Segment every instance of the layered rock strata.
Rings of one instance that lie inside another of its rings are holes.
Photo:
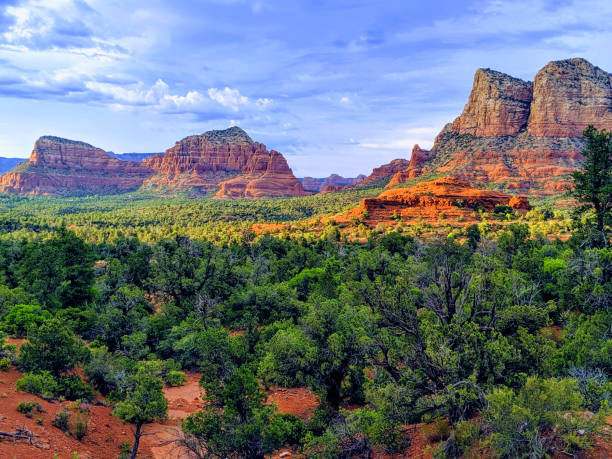
[[[551,62],[539,71],[532,84],[486,68],[476,71],[474,83],[468,102],[460,116],[441,130],[426,161],[420,159],[395,175],[390,181],[389,186],[396,186],[424,173],[452,175],[475,184],[494,184],[499,188],[539,195],[557,194],[569,187],[568,174],[580,166],[582,159],[581,152],[585,144],[581,136],[585,127],[591,124],[600,129],[612,130],[612,75],[581,58]]]
[[[185,188],[194,188],[207,192],[221,186],[216,196],[234,198],[243,197],[284,196],[301,196],[306,194],[301,184],[293,174],[284,157],[276,151],[268,151],[265,145],[254,141],[240,127],[233,127],[225,130],[216,130],[184,138],[162,155],[156,155],[143,160],[143,164],[155,171],[155,175],[146,181],[148,186],[163,187],[178,189]]]
[[[323,178],[304,177],[301,181],[305,190],[317,193],[320,192],[328,192],[333,189],[340,190],[345,187],[349,187],[357,184],[363,181],[366,177],[365,175],[361,175],[351,178],[346,178],[336,174],[331,174],[329,177]]]
[[[442,216],[449,218],[469,220],[472,213],[481,208],[487,211],[493,211],[497,205],[506,205],[521,213],[525,213],[531,208],[528,199],[524,196],[513,196],[502,192],[475,188],[468,183],[454,177],[445,177],[436,180],[418,183],[414,186],[406,188],[397,188],[386,190],[377,197],[363,199],[362,204],[349,212],[349,217],[365,218],[370,224],[389,222],[393,220],[436,219]]]
[[[87,143],[50,136],[43,136],[36,141],[29,160],[20,164],[16,168],[0,177],[0,191],[7,193],[49,195],[90,194],[109,194],[138,188],[146,178],[152,174],[150,169],[136,162],[122,161],[111,156],[104,151]]]

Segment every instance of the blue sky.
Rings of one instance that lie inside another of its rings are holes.
[[[428,148],[441,128],[463,110],[476,68],[488,67],[530,80],[548,61],[580,56],[612,72],[612,2],[605,0],[424,1],[414,0],[37,0],[0,0],[0,156],[27,157],[37,136],[49,134],[85,141],[115,152],[163,151],[187,135],[239,125],[255,139],[285,154],[296,175],[325,176],[333,172],[348,175],[367,173],[374,167],[397,157],[409,157],[414,142]]]

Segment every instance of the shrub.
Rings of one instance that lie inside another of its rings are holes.
[[[187,379],[184,372],[180,371],[172,370],[165,376],[165,381],[168,386],[180,386],[184,385],[187,381]]]
[[[441,418],[423,426],[422,430],[427,439],[431,442],[436,442],[441,440],[445,440],[449,437],[451,429],[448,420],[443,418]]]
[[[37,418],[36,421],[38,425],[43,425],[44,421],[43,418]]]
[[[17,411],[21,413],[26,415],[28,417],[32,417],[32,413],[36,407],[37,412],[43,412],[43,409],[41,404],[35,401],[29,401],[27,402],[20,402],[18,406],[17,407]]]
[[[4,358],[0,358],[0,370],[3,371],[8,371],[10,367],[11,363],[11,359],[8,357],[2,357]]]
[[[81,414],[76,419],[73,427],[71,433],[76,439],[80,441],[84,438],[87,433],[88,423],[88,417]]]
[[[481,426],[478,421],[472,420],[466,420],[460,422],[456,427],[454,432],[455,436],[455,443],[461,453],[466,454],[480,437]]]
[[[38,305],[22,304],[18,304],[11,307],[1,323],[2,328],[9,334],[19,338],[25,337],[29,329],[40,325],[51,318],[51,313]]]
[[[55,398],[58,391],[58,385],[57,381],[49,371],[45,371],[38,373],[27,373],[17,381],[17,389],[26,392],[38,395],[47,400]]]
[[[57,394],[64,397],[68,400],[85,400],[90,401],[94,399],[95,395],[92,388],[77,375],[75,373],[68,376],[59,378]]]
[[[570,414],[582,408],[584,404],[584,398],[580,392],[577,379],[541,379],[537,377],[530,377],[518,393],[509,388],[497,388],[486,397],[490,405],[484,414],[492,433],[490,437],[490,444],[502,457],[517,457],[530,456],[539,457],[545,455],[556,438],[560,438],[567,444],[577,445],[573,440],[576,434],[595,431],[598,420],[588,420],[579,415]],[[543,432],[552,432],[545,437],[542,436]]]
[[[65,432],[68,431],[69,427],[70,413],[67,408],[64,408],[58,412],[52,422],[52,425]]]

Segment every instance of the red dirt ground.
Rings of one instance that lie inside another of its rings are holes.
[[[34,433],[39,447],[32,446],[25,440],[14,441],[0,437],[0,458],[50,459],[56,454],[59,459],[72,459],[75,451],[80,459],[116,458],[119,453],[119,447],[123,441],[133,442],[133,429],[112,416],[110,407],[89,405],[90,415],[87,436],[80,442],[50,424],[56,413],[71,402],[50,403],[30,394],[16,391],[16,382],[22,374],[13,367],[7,372],[0,372],[0,430],[14,432],[16,428],[26,428]],[[189,414],[198,410],[203,406],[203,390],[198,386],[199,374],[188,372],[186,385],[179,387],[165,388],[164,392],[169,404],[168,421],[145,425],[138,458],[159,459],[175,459],[190,458],[188,454],[174,443],[163,444],[178,438],[180,431],[180,421]],[[318,403],[316,395],[306,388],[288,388],[272,387],[266,391],[269,403],[275,403],[282,414],[293,414],[306,422],[312,415]],[[405,427],[406,436],[412,440],[409,448],[401,454],[390,455],[376,450],[373,457],[378,459],[413,458],[432,458],[428,446],[434,447],[423,434],[422,424]],[[584,456],[599,459],[612,458],[612,416],[609,416],[601,436],[595,438],[595,448]],[[18,403],[31,400],[40,403],[44,412],[34,413],[31,419],[16,411]],[[304,457],[290,448],[283,448],[270,457],[282,459]],[[37,418],[43,419],[43,425],[36,424]]]
[[[292,414],[303,421],[309,420],[312,416],[318,404],[318,398],[313,392],[306,388],[290,388],[272,387],[266,391],[268,398],[268,403],[275,403],[280,413],[285,414]]]
[[[89,405],[90,415],[87,436],[80,442],[72,437],[65,434],[51,423],[57,412],[64,407],[70,405],[70,402],[50,403],[36,396],[16,390],[16,381],[23,375],[12,367],[8,372],[0,372],[0,430],[7,432],[14,432],[16,428],[25,428],[29,430],[36,436],[36,440],[40,447],[31,446],[26,440],[13,440],[5,438],[0,439],[0,458],[51,459],[55,453],[59,459],[72,459],[75,451],[79,458],[116,458],[120,452],[119,448],[122,442],[133,440],[131,428],[112,416],[110,407]],[[41,413],[34,412],[32,418],[28,418],[23,414],[17,411],[18,404],[24,401],[37,401],[45,411]],[[42,425],[37,424],[38,417],[44,420]]]

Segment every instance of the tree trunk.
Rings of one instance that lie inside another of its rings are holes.
[[[135,439],[131,454],[131,459],[136,459],[139,446],[139,444],[140,438],[142,434],[141,432],[142,424],[137,424],[136,426]]]
[[[329,406],[336,413],[339,409],[341,398],[340,390],[343,378],[342,374],[334,370],[331,375],[331,384],[328,385],[328,389],[326,399]]]

